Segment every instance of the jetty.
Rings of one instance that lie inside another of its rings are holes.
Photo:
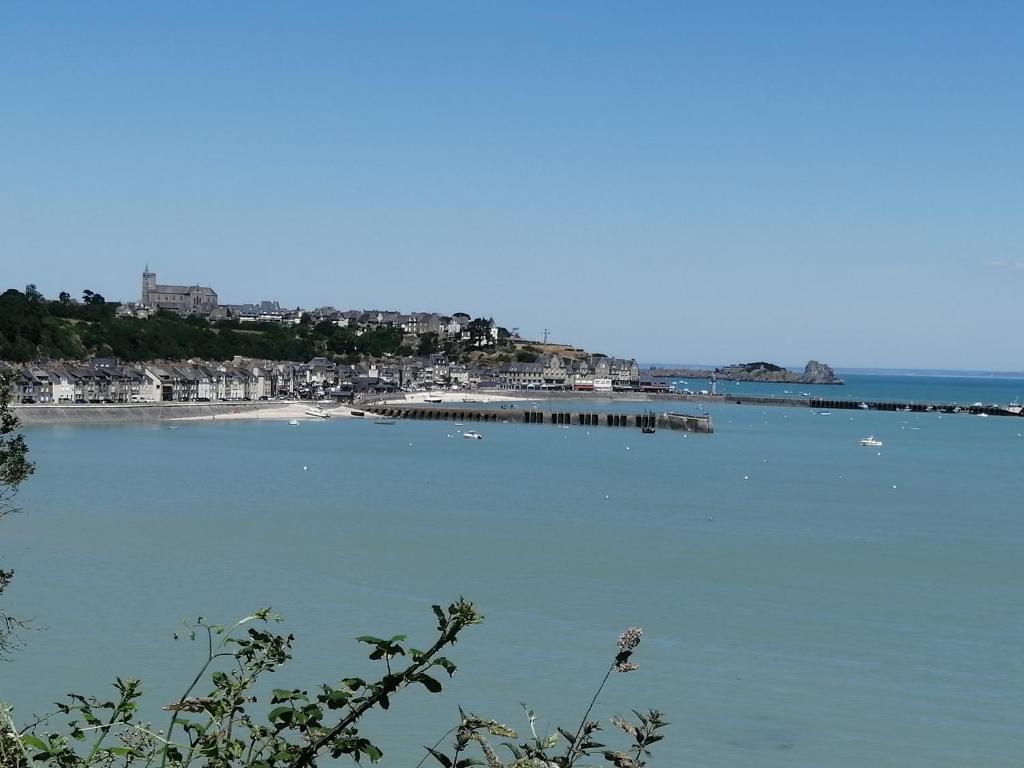
[[[481,422],[594,427],[624,427],[640,429],[656,428],[708,434],[714,431],[710,415],[697,415],[667,412],[663,413],[647,412],[643,413],[601,412],[574,410],[553,410],[502,408],[478,408],[452,407],[445,405],[429,405],[382,403],[363,406],[363,410],[383,418],[472,422]]]
[[[1017,403],[1006,406],[976,403],[969,405],[933,402],[881,401],[872,400],[860,401],[853,399],[834,399],[811,397],[796,397],[792,396],[776,397],[764,395],[736,395],[728,393],[709,396],[683,396],[687,401],[724,404],[766,406],[803,407],[818,410],[866,410],[896,412],[934,413],[1024,417],[1024,410]]]

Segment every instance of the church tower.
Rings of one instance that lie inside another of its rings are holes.
[[[152,304],[151,295],[156,292],[156,274],[150,271],[147,264],[142,276],[142,283],[141,304],[148,305]]]

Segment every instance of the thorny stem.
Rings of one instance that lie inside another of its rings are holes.
[[[288,768],[298,768],[309,765],[322,748],[368,711],[377,705],[383,698],[396,691],[417,674],[430,667],[431,660],[441,649],[455,638],[457,634],[465,625],[460,621],[452,621],[453,627],[446,628],[428,651],[422,655],[421,660],[410,665],[398,675],[388,675],[379,690],[356,707],[324,735],[307,745],[289,765]]]
[[[456,731],[459,726],[454,726],[446,732],[432,745],[431,749],[436,749],[441,743],[445,739],[455,731]],[[430,756],[429,750],[415,767],[416,768],[421,768],[426,759]]]
[[[213,653],[213,640],[211,628],[206,623],[202,624],[208,635],[208,659],[202,666],[189,686],[176,703],[181,704],[187,699],[215,659],[225,656],[234,656],[228,652]],[[257,617],[256,615],[250,615],[238,621],[225,633],[220,645],[221,648],[235,630]],[[179,717],[181,710],[176,708],[171,718],[167,731],[168,745],[171,744],[169,740]],[[167,749],[164,749],[159,768],[165,768],[168,757]]]
[[[122,694],[121,700],[118,705],[111,714],[107,724],[98,726],[99,733],[86,760],[86,765],[91,765],[94,758],[114,723],[120,711],[121,706],[123,706],[126,700],[126,695]]]
[[[566,764],[570,766],[578,750],[578,745],[582,732],[586,725],[589,715],[593,708],[611,673],[615,666],[614,662],[609,668],[593,697],[582,719],[570,748],[566,756]]]

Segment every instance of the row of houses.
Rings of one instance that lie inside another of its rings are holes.
[[[8,369],[13,375],[13,398],[16,403],[61,404],[84,403],[133,403],[178,401],[255,400],[271,396],[272,382],[270,373],[264,369],[243,366],[156,362],[139,365],[122,365],[113,360],[97,359],[87,364],[44,362],[18,367],[0,363],[0,370]]]
[[[256,400],[277,397],[348,397],[358,393],[376,393],[401,390],[453,388],[472,389],[609,391],[637,389],[641,381],[636,361],[596,356],[577,360],[554,355],[543,356],[533,363],[509,363],[497,369],[454,363],[441,353],[433,355],[351,365],[338,364],[322,356],[305,363],[271,361],[236,358],[229,363],[159,361],[141,364],[123,364],[115,359],[95,359],[86,364],[45,361],[17,367],[0,362],[0,369],[14,373],[14,401],[20,403],[106,403],[227,401]]]

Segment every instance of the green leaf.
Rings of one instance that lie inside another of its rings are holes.
[[[442,691],[442,686],[440,682],[426,674],[420,674],[416,676],[415,681],[421,683],[426,689],[432,693],[438,693]]]
[[[288,726],[292,721],[294,710],[288,706],[282,706],[272,709],[268,714],[268,721],[276,725],[279,721],[282,726]]]
[[[446,768],[452,768],[453,764],[450,758],[449,758],[444,754],[430,747],[425,747],[432,756]]]
[[[23,745],[42,751],[47,751],[48,747],[42,740],[37,737],[30,735],[23,735],[21,738]]]

